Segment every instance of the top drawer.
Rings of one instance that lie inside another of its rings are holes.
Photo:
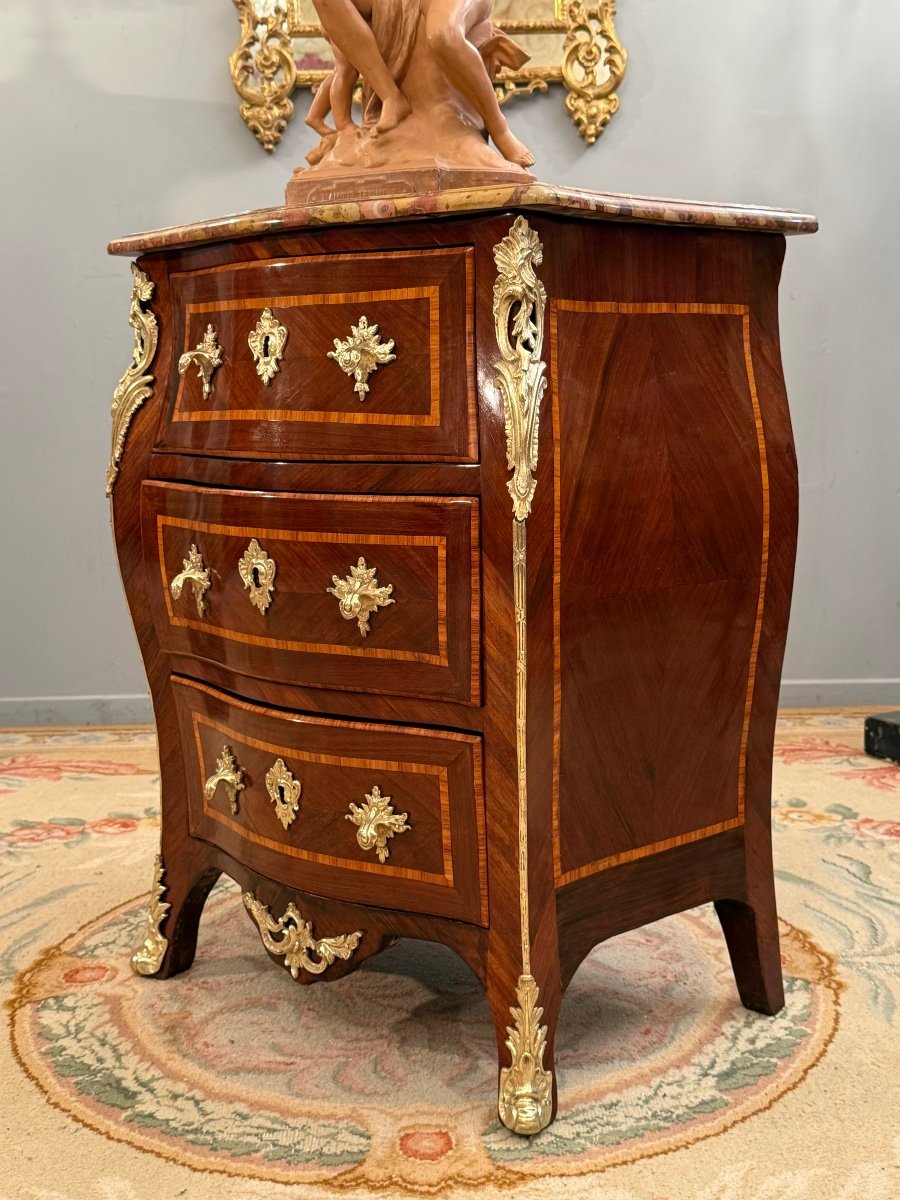
[[[159,449],[247,457],[476,461],[477,453],[473,351],[473,251],[464,247],[437,250],[328,255],[237,264],[171,276],[175,347],[169,393],[157,442]],[[336,341],[345,345],[349,369],[368,358],[367,342],[395,355],[365,376],[346,372],[336,356]],[[212,325],[221,361],[204,384],[199,361],[182,357],[201,346],[208,327]]]

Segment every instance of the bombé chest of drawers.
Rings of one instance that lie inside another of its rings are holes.
[[[786,233],[812,231],[815,221],[793,214],[566,192],[537,185],[332,209],[273,210],[121,240],[110,249],[133,257],[134,358],[115,392],[108,485],[121,570],[150,685],[159,734],[163,827],[144,942],[132,959],[138,973],[167,977],[191,966],[203,900],[222,871],[234,878],[270,957],[302,983],[340,978],[401,936],[442,941],[461,955],[485,985],[497,1033],[500,1119],[516,1133],[536,1134],[555,1114],[554,1038],[563,988],[592,946],[611,935],[708,900],[716,903],[744,1004],[771,1013],[783,1003],[768,826],[772,741],[795,550],[796,468],[779,355],[776,294]]]

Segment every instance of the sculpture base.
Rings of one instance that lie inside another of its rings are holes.
[[[393,171],[326,175],[315,173],[306,168],[295,169],[286,189],[285,201],[286,207],[307,207],[313,205],[435,194],[452,189],[465,189],[507,183],[526,185],[534,181],[534,177],[522,169],[511,165],[509,171],[434,166]]]

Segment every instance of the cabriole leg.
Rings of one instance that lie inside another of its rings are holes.
[[[179,861],[176,869],[169,871],[162,855],[158,854],[154,860],[153,880],[144,941],[131,957],[132,970],[141,975],[166,978],[186,970],[192,965],[195,954],[199,922],[204,904],[220,873],[217,869],[210,868],[199,861]]]
[[[784,1006],[784,997],[778,928],[773,884],[769,881],[767,889],[756,889],[768,893],[765,897],[755,896],[754,903],[725,899],[716,901],[715,908],[724,933],[740,998],[745,1008],[769,1015],[777,1013]]]

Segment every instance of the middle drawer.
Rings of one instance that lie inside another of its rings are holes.
[[[163,650],[211,660],[247,676],[308,686],[480,702],[480,596],[478,502],[476,498],[263,494],[147,482],[142,489],[142,528],[152,613]]]

